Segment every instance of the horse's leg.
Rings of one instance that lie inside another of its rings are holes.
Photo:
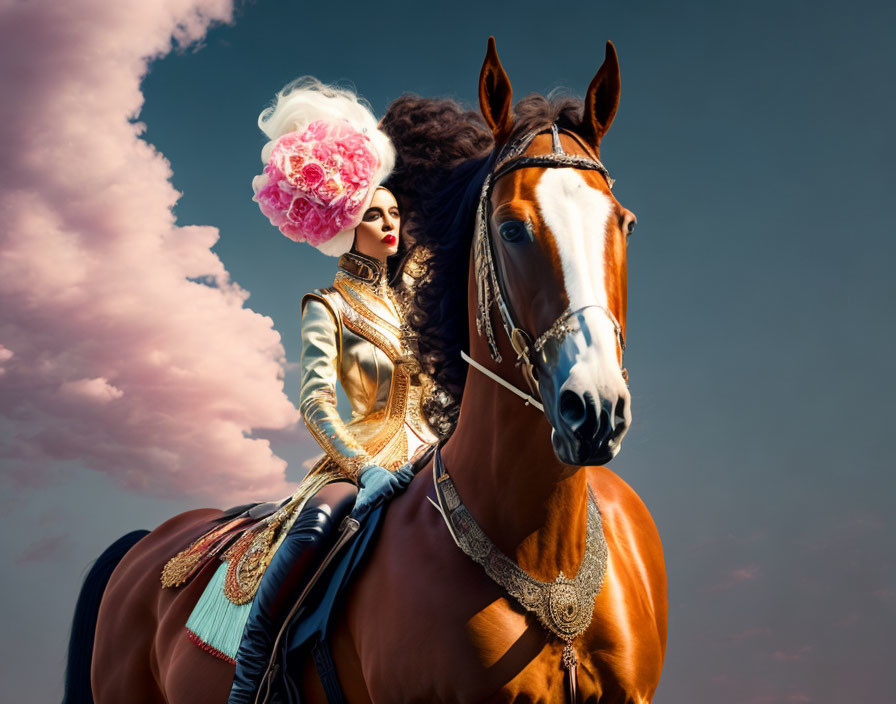
[[[182,625],[179,636],[169,639],[170,644],[163,684],[167,704],[224,704],[227,700],[233,678],[234,666],[204,651],[189,641],[184,634]]]
[[[233,667],[194,646],[185,637],[184,624],[216,566],[211,564],[187,586],[174,589],[161,589],[159,580],[162,568],[169,558],[199,535],[220,512],[206,509],[186,513],[171,519],[147,536],[127,554],[115,570],[104,593],[98,617],[93,657],[92,686],[96,704],[206,704],[223,704],[232,678]]]
[[[156,613],[146,607],[167,599],[168,590],[160,591],[157,578],[142,580],[139,585],[133,585],[126,607],[119,613],[126,618],[133,635],[128,643],[115,642],[110,638],[104,638],[103,646],[95,651],[94,666],[94,688],[97,704],[117,704],[124,701],[146,704],[225,704],[233,676],[233,665],[202,650],[187,639],[185,631],[186,620],[218,564],[213,561],[188,586],[175,589],[176,598],[167,604],[159,603]],[[147,617],[145,621],[138,615],[144,610]]]
[[[627,483],[606,467],[593,467],[587,469],[589,482],[598,500],[610,557],[603,588],[598,596],[592,626],[586,635],[591,653],[615,653],[615,658],[593,658],[594,669],[580,677],[580,684],[587,688],[589,676],[597,679],[605,697],[611,697],[611,687],[636,701],[651,701],[659,682],[665,654],[668,619],[668,602],[665,565],[661,541],[652,517],[641,499]],[[638,667],[625,667],[624,663],[636,663]]]

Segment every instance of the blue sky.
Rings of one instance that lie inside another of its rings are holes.
[[[235,281],[251,293],[246,306],[273,319],[290,363],[285,392],[297,401],[298,302],[305,291],[331,282],[335,262],[277,235],[251,201],[250,180],[260,169],[257,114],[283,84],[301,74],[352,82],[380,113],[402,92],[452,96],[473,106],[486,39],[492,33],[518,96],[562,86],[581,95],[599,65],[606,38],[617,44],[622,72],[622,104],[602,150],[621,202],[637,214],[639,224],[630,246],[627,366],[632,376],[634,425],[613,468],[640,493],[659,526],[669,572],[670,626],[667,658],[657,703],[885,701],[894,689],[891,636],[896,625],[892,450],[894,233],[891,221],[894,89],[893,6],[882,3],[785,2],[613,3],[456,2],[439,6],[390,2],[343,5],[260,0],[237,9],[235,24],[213,28],[200,48],[155,61],[143,83],[145,138],[171,162],[173,185],[184,194],[176,208],[179,225],[213,225],[221,231],[215,250]],[[193,504],[122,490],[86,466],[75,466],[60,481],[9,501],[10,526],[27,514],[51,515],[64,504],[63,523],[34,536],[37,541],[62,528],[76,536],[52,562],[21,561],[27,539],[0,541],[6,564],[20,561],[0,590],[8,626],[2,647],[3,686],[20,701],[58,697],[61,648],[83,566],[123,532],[156,524]],[[296,473],[308,446],[274,437],[274,447]],[[38,615],[38,599],[53,605]]]

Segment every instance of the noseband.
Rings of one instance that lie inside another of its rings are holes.
[[[598,159],[565,153],[560,142],[558,126],[553,122],[550,128],[532,131],[502,149],[496,160],[496,165],[484,181],[476,214],[476,230],[474,244],[474,263],[477,286],[477,330],[480,336],[485,333],[492,359],[499,364],[502,360],[495,335],[490,313],[491,303],[496,303],[505,331],[517,356],[517,362],[534,396],[540,397],[534,372],[536,355],[540,354],[548,342],[555,340],[559,343],[573,330],[567,322],[588,308],[597,308],[608,317],[613,326],[620,352],[625,351],[625,341],[621,326],[613,313],[606,307],[594,304],[573,311],[567,308],[544,333],[535,338],[518,325],[510,305],[502,272],[496,265],[495,247],[490,226],[490,199],[494,186],[501,177],[515,170],[534,167],[549,168],[567,168],[596,171],[602,174],[611,189],[614,182],[606,168]],[[550,154],[522,156],[535,137],[548,132],[552,134],[552,150]],[[536,399],[516,389],[462,352],[464,360],[541,409]],[[627,372],[623,369],[623,377],[627,380]]]

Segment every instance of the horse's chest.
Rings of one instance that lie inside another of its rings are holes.
[[[388,692],[394,700],[484,702],[564,702],[564,671],[561,663],[563,644],[550,636],[528,615],[512,604],[488,583],[449,589],[449,582],[430,584],[427,591],[414,590],[401,600],[390,599],[381,612],[398,615],[391,627],[383,617],[378,630],[381,637],[361,648],[366,678],[376,701],[376,692]],[[596,692],[585,677],[583,692]]]
[[[360,661],[361,675],[374,701],[565,702],[564,669],[562,665],[563,643],[547,633],[532,615],[520,608],[471,560],[447,540],[444,525],[433,520],[411,531],[400,522],[386,526],[377,549],[351,600],[351,637]],[[613,607],[621,601],[608,593],[614,589],[609,582],[598,598],[594,622],[588,632],[578,639],[580,701],[644,701],[636,664],[645,662],[640,638],[632,638],[632,616]]]

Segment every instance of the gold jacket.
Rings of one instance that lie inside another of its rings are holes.
[[[432,389],[432,381],[422,372],[414,354],[413,335],[404,321],[400,305],[388,285],[385,265],[376,259],[352,252],[340,257],[333,287],[307,294],[302,301],[302,370],[300,411],[309,430],[327,454],[312,471],[338,474],[356,480],[359,472],[366,465],[375,464],[394,470],[406,463],[422,445],[435,443],[438,438],[423,416],[421,405]],[[337,413],[336,390],[338,379],[351,404],[353,417],[345,424]]]

